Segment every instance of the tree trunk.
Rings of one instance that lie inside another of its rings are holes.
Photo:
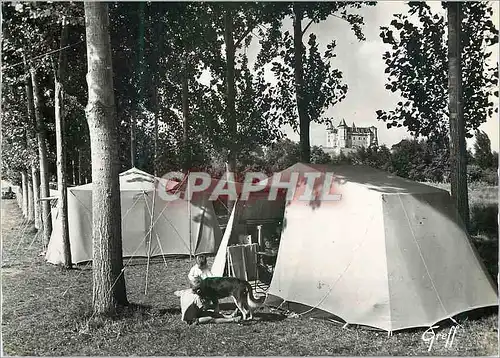
[[[41,96],[38,84],[38,75],[37,70],[32,67],[30,69],[32,86],[33,92],[35,117],[37,126],[37,138],[39,155],[40,171],[40,197],[45,198],[50,196],[49,187],[49,179],[47,155],[46,138],[47,138],[45,126],[42,115],[41,108],[42,96]],[[52,224],[50,203],[47,199],[41,202],[42,212],[43,234],[43,240],[44,250],[48,245],[52,230]]]
[[[72,159],[71,162],[71,183],[72,185],[76,185],[77,181],[78,174],[77,171],[77,167],[74,159]]]
[[[158,140],[158,124],[160,113],[160,109],[158,97],[159,96],[158,91],[158,82],[155,75],[154,88],[153,100],[154,110],[154,150],[153,171],[155,176],[158,176]]]
[[[83,156],[81,150],[78,150],[78,174],[77,181],[76,185],[80,185],[84,184],[83,181],[83,167],[82,158]]]
[[[448,59],[449,63],[448,72],[449,112],[450,138],[450,172],[451,194],[455,201],[459,213],[463,221],[467,228],[469,227],[469,211],[467,181],[467,157],[465,135],[465,127],[463,113],[461,57],[461,49],[460,38],[462,11],[461,2],[448,2]]]
[[[229,133],[229,137],[228,148],[229,150],[227,166],[226,165],[227,171],[236,175],[236,150],[235,141],[237,137],[237,125],[235,105],[235,47],[233,33],[233,19],[231,3],[227,3],[224,15],[225,27],[225,38],[226,64],[227,101],[226,105],[227,117],[227,125]],[[228,200],[228,211],[231,212],[234,205],[234,201]]]
[[[303,67],[302,59],[303,53],[303,46],[302,39],[303,35],[302,26],[303,12],[299,4],[294,3],[293,7],[294,15],[294,21],[293,25],[294,29],[294,73],[295,77],[296,99],[299,118],[300,138],[300,153],[301,161],[308,164],[310,161],[310,121],[307,112],[307,104],[305,101],[304,90]]]
[[[66,149],[64,145],[65,128],[64,109],[64,88],[67,64],[65,52],[64,50],[59,52],[59,57],[57,67],[54,71],[55,87],[55,118],[56,140],[57,175],[58,193],[57,207],[59,220],[55,223],[60,226],[60,232],[62,237],[64,257],[64,268],[72,268],[72,262],[70,246],[68,222],[67,199],[67,182]],[[68,27],[64,18],[62,20],[62,26],[60,44],[61,49],[66,46],[68,39]]]
[[[130,151],[131,167],[135,167],[135,158],[136,148],[135,127],[135,110],[130,117]]]
[[[23,53],[23,58],[25,73],[26,74],[25,79],[25,88],[27,99],[27,106],[28,118],[31,122],[36,129],[36,122],[34,117],[33,98],[33,94],[31,82],[31,79],[29,75],[29,71],[26,60]],[[22,175],[22,185],[23,195],[22,202],[23,204],[22,209],[23,215],[27,216],[27,212],[28,208],[27,205],[27,201],[25,206],[25,199],[28,200],[27,196],[27,192],[25,193],[25,182],[27,179],[27,174],[23,172]],[[28,141],[26,137],[25,142],[27,148],[27,143]],[[26,132],[27,134],[28,128],[25,131],[25,136],[27,137]],[[35,221],[35,228],[37,223]],[[36,138],[33,139],[36,141]],[[35,187],[38,189],[38,186]]]
[[[130,119],[130,133],[131,167],[136,167],[136,117],[138,117],[142,111],[141,103],[143,103],[144,93],[144,53],[145,25],[145,2],[138,2],[139,31],[138,38],[138,69],[137,73],[139,77],[138,84],[139,88],[135,102],[135,109]]]
[[[85,2],[86,33],[88,70],[87,79],[89,98],[86,114],[90,132],[92,166],[93,200],[92,210],[93,220],[93,309],[96,314],[113,314],[117,305],[128,305],[123,268],[121,226],[121,214],[117,125],[115,102],[113,88],[113,76],[109,28],[108,7],[106,3],[98,2]]]
[[[66,178],[67,183],[73,184],[73,163],[70,159],[68,162],[67,160]],[[69,157],[71,157],[71,154],[69,154]]]
[[[22,211],[23,215],[27,220],[28,216],[28,181],[26,172],[24,170],[21,172],[22,188]]]
[[[183,169],[186,173],[190,169],[191,161],[191,149],[189,133],[189,87],[188,70],[188,66],[187,51],[185,51],[184,56],[184,64],[182,80],[182,100],[183,122]]]
[[[153,94],[154,118],[154,175],[159,177],[158,168],[158,157],[159,153],[158,142],[158,126],[161,112],[159,94],[160,78],[158,74],[160,71],[160,64],[159,59],[162,54],[163,56],[163,42],[162,35],[163,23],[160,21],[155,21],[155,25],[152,29],[153,33],[151,36],[153,43],[158,44],[154,48],[153,54],[154,58],[154,63],[156,67],[156,71],[153,75],[153,87],[154,85]],[[151,10],[149,14],[149,19],[150,23],[153,23],[154,14],[161,10],[161,6],[155,5],[151,5]]]
[[[39,198],[40,198],[39,194],[40,186],[39,181],[38,170],[35,164],[33,163],[31,167],[31,171],[33,187],[33,191],[34,213],[34,218],[35,222],[34,225],[37,230],[38,230],[42,227],[41,218],[41,210]]]
[[[27,183],[28,195],[27,214],[27,218],[29,222],[34,222],[34,217],[35,219],[34,212],[34,203],[33,184],[31,178],[31,177],[27,171],[25,174]]]

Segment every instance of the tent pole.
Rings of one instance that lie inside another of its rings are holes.
[[[189,235],[189,245],[190,257],[190,261],[192,260],[192,256],[194,256],[192,251],[192,237],[191,218],[192,214],[191,213],[191,204],[190,189],[189,170],[187,173],[188,176],[187,181],[187,194],[188,198],[187,202],[188,208],[188,215]]]
[[[148,248],[147,263],[146,274],[145,289],[144,294],[147,295],[148,281],[148,277],[150,261],[151,253],[151,246],[152,236],[153,226],[154,212],[156,193],[156,177],[154,180],[155,184],[154,186],[155,190],[153,192],[152,208],[150,218],[150,224]],[[146,201],[147,199],[147,193],[146,195],[144,191],[143,194],[145,198]],[[163,251],[162,254],[163,256]]]
[[[248,277],[246,261],[246,248],[249,247],[245,245],[245,246],[240,247],[242,248],[242,255],[244,271],[244,276],[246,281],[248,281]]]

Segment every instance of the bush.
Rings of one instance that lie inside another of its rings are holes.
[[[498,178],[497,171],[491,168],[489,168],[482,171],[481,180],[486,183],[490,185],[498,185]]]
[[[467,178],[468,182],[476,182],[481,180],[483,174],[483,170],[477,165],[473,164],[467,166]]]
[[[498,240],[485,239],[484,237],[479,236],[473,237],[471,238],[472,242],[476,248],[492,279],[493,279],[495,282],[498,274]]]
[[[479,234],[483,234],[488,236],[492,238],[498,238],[498,205],[494,204],[479,204],[471,205],[470,210],[470,226],[471,234],[475,235]]]

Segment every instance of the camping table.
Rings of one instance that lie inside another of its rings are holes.
[[[229,276],[236,277],[249,281],[254,280],[255,282],[254,286],[256,287],[256,282],[258,279],[257,244],[244,244],[242,245],[232,245],[227,248],[227,254],[228,270]]]

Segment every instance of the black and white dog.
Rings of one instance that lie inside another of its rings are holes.
[[[251,286],[247,281],[233,277],[208,277],[198,281],[197,285],[193,288],[193,292],[199,296],[203,301],[208,302],[217,303],[219,299],[229,297],[233,298],[238,309],[242,312],[243,320],[247,320],[247,314],[249,319],[253,319],[253,312],[264,304],[264,298],[256,299],[253,295]]]

